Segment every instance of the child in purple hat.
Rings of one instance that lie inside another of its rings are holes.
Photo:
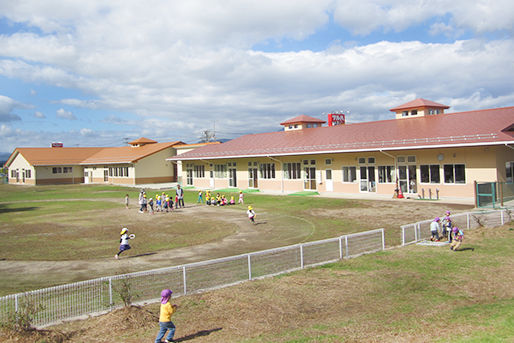
[[[173,292],[169,289],[164,289],[161,293],[161,299],[160,314],[159,323],[160,329],[158,334],[155,340],[155,343],[161,343],[161,339],[165,336],[166,332],[169,330],[168,334],[164,342],[176,342],[173,340],[174,334],[176,329],[174,324],[171,320],[171,316],[176,312],[177,305],[171,305],[170,300]]]

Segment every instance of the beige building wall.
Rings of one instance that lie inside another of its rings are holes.
[[[168,148],[144,158],[134,163],[134,175],[136,184],[140,184],[147,183],[152,180],[155,182],[172,182],[176,181],[176,175],[174,175],[173,163],[170,161],[166,161],[166,158],[174,157],[175,153],[173,148]]]
[[[230,160],[212,160],[213,164],[224,164],[231,162],[237,162],[237,188],[248,189],[248,163],[251,163],[251,168],[257,168],[259,174],[258,181],[258,188],[267,191],[290,193],[304,190],[304,160],[308,160],[308,165],[316,167],[316,190],[320,192],[330,192],[346,194],[356,194],[363,193],[393,195],[396,188],[396,180],[399,165],[410,166],[415,166],[415,192],[406,195],[417,198],[423,191],[426,199],[431,192],[433,199],[439,192],[439,197],[455,197],[474,198],[474,181],[493,181],[505,179],[505,162],[514,160],[514,154],[512,149],[501,146],[484,147],[442,148],[415,150],[381,151],[314,155],[301,155],[277,157],[273,160],[269,158],[245,158]],[[465,165],[465,183],[445,183],[444,168],[446,164],[450,165],[461,164]],[[374,167],[375,191],[362,191],[360,187],[360,166]],[[421,182],[421,165],[439,165],[440,183]],[[301,163],[301,178],[293,180],[283,179],[283,163]],[[263,179],[260,174],[259,167],[260,163],[275,163],[275,179]],[[392,166],[393,174],[390,182],[379,183],[379,166]],[[206,165],[205,178],[199,179],[193,177],[193,186],[200,188],[211,188],[209,175],[210,167]],[[343,182],[343,166],[354,167],[356,171],[356,180],[352,182]],[[215,178],[214,188],[228,188],[228,177],[224,179]],[[398,162],[398,157],[403,157],[407,160],[410,155],[415,157],[415,163]],[[327,182],[326,169],[332,170],[332,188]],[[360,158],[366,159],[364,164],[359,163]],[[373,164],[368,162],[370,158],[375,160]],[[199,160],[188,163],[200,164]],[[312,159],[316,164],[311,165]]]
[[[8,169],[8,184],[35,184],[35,170],[29,163],[22,155],[18,153]],[[30,170],[31,177],[29,178],[25,177],[25,181],[23,177],[26,170]],[[11,177],[12,171],[16,171],[18,177]]]

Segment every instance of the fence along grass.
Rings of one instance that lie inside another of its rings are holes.
[[[0,321],[6,320],[10,314],[14,313],[25,303],[31,301],[42,308],[34,318],[33,325],[40,327],[92,314],[105,312],[123,305],[122,292],[123,287],[129,285],[131,294],[137,302],[154,301],[163,288],[172,288],[175,296],[201,292],[232,285],[254,279],[271,276],[342,259],[383,250],[385,246],[383,228],[324,240],[300,244],[224,258],[172,267],[101,278],[0,297]]]

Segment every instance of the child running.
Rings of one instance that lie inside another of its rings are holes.
[[[464,233],[462,230],[457,227],[454,227],[453,231],[454,233],[454,237],[453,241],[450,245],[450,250],[457,251],[460,247],[462,243],[463,239]]]
[[[135,235],[129,235],[128,230],[127,228],[123,228],[120,233],[121,237],[120,238],[120,243],[119,252],[115,255],[115,259],[119,259],[119,255],[124,251],[131,249],[130,245],[128,243],[129,240],[135,238]]]
[[[252,207],[253,206],[248,206],[247,214],[250,221],[254,224],[256,224],[255,221],[256,214],[255,213]]]
[[[173,292],[169,289],[164,289],[161,293],[161,304],[160,309],[159,324],[160,328],[157,336],[154,343],[161,343],[161,340],[165,335],[168,330],[168,334],[164,342],[176,342],[173,339],[175,332],[176,328],[174,324],[171,320],[172,315],[176,312],[178,305],[171,305],[170,300]]]
[[[203,204],[204,203],[203,196],[203,192],[200,190],[198,193],[198,198],[197,203],[201,203],[200,202]]]

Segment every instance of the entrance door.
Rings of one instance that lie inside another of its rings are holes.
[[[402,165],[398,166],[399,176],[399,183],[402,193],[417,193],[417,187],[416,166],[414,165]]]
[[[210,171],[210,188],[213,189],[214,189],[215,182],[214,181],[214,173],[211,169]]]
[[[307,190],[316,190],[316,168],[314,167],[305,167],[304,170],[304,189]]]
[[[90,182],[89,173],[88,171],[84,171],[84,183],[86,183],[86,184]]]
[[[25,170],[22,170],[22,183],[25,183],[26,173],[25,175]]]
[[[229,186],[232,187],[237,187],[237,174],[236,176],[237,169],[233,168],[232,168],[230,169],[229,170]]]
[[[326,172],[326,191],[333,191],[332,171],[331,169],[327,169]]]
[[[16,170],[16,181],[18,184],[19,180],[19,172],[20,171]]]
[[[373,166],[361,166],[360,169],[360,191],[363,192],[376,192],[375,168],[374,166]]]
[[[249,168],[248,171],[249,178],[248,181],[249,181],[249,185],[247,185],[251,188],[258,188],[258,169],[256,168]]]
[[[108,169],[104,169],[104,182],[108,182],[108,177],[109,177],[108,173]]]

